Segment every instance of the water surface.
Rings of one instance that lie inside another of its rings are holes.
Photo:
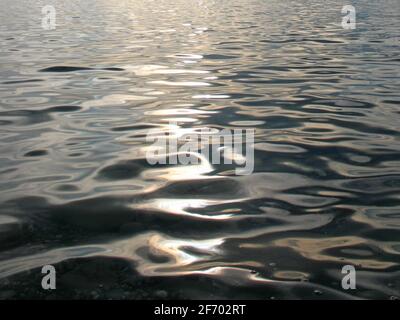
[[[356,298],[393,299],[400,296],[400,113],[399,4],[398,0],[352,1],[357,10],[357,29],[344,31],[341,26],[343,1],[291,0],[139,0],[119,1],[101,0],[0,1],[0,298],[93,298],[132,299],[163,298],[352,299]],[[195,132],[204,127],[219,129],[255,128],[255,171],[250,175],[237,177],[230,166],[200,164],[196,166],[151,166],[145,159],[146,135],[150,129],[173,133]],[[53,264],[57,271],[57,291],[41,290],[41,266]],[[357,290],[342,290],[342,266],[350,264],[357,268]],[[42,6],[49,4],[57,9],[57,29],[41,29]]]

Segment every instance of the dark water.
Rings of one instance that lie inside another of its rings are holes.
[[[161,0],[121,1],[99,0],[41,1],[1,0],[0,13],[0,298],[257,298],[266,299],[395,298],[400,296],[400,87],[399,30],[400,1],[350,1],[357,9],[357,29],[341,29],[342,7],[348,1],[290,0]],[[238,176],[223,166],[150,166],[144,157],[148,129],[194,132],[201,128],[255,128],[255,169],[252,175]],[[41,266],[52,263],[57,269],[57,291],[41,290]],[[349,263],[357,269],[357,289],[345,291],[341,286],[341,268]],[[57,11],[57,30],[41,29],[42,5],[53,4]],[[169,121],[177,121],[179,127],[168,127]]]

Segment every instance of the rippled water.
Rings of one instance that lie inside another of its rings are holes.
[[[351,1],[357,11],[357,29],[341,29],[342,8],[347,1],[297,0],[157,0],[123,1],[97,0],[42,1],[2,0],[0,4],[0,298],[303,298],[394,298],[400,296],[400,201],[399,56],[400,4],[397,0]],[[238,176],[222,165],[172,166],[150,166],[144,156],[148,129],[194,132],[201,128],[255,128],[255,169],[252,175]],[[42,265],[53,264],[57,271],[57,291],[41,290]],[[349,263],[357,269],[357,289],[345,291],[341,286],[341,268]],[[57,29],[48,31],[41,29],[42,7],[49,3],[57,9]],[[171,120],[178,123],[177,128],[167,125]]]

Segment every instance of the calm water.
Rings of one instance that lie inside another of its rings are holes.
[[[263,299],[392,298],[400,297],[400,61],[399,57],[400,1],[351,1],[357,10],[357,29],[343,31],[341,7],[349,1],[293,0],[136,0],[125,1],[95,0],[44,1],[0,0],[0,298],[259,298]],[[252,175],[238,176],[224,166],[150,166],[144,157],[148,129],[195,132],[201,128],[255,128],[255,169]],[[52,263],[57,269],[57,291],[41,290],[41,266]],[[357,269],[357,289],[345,291],[341,288],[341,268],[349,263]],[[41,29],[42,5],[53,4],[57,11],[57,29],[48,31]],[[167,126],[170,121],[177,121],[178,127]]]

